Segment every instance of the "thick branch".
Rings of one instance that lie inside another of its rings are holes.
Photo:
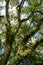
[[[8,10],[9,8],[9,0],[6,0],[6,21],[7,19],[6,28],[6,48],[3,56],[1,60],[0,65],[6,65],[9,57],[10,55],[12,45],[11,36],[11,27],[10,23]]]
[[[43,42],[43,35],[42,38],[41,37],[38,41],[37,39],[34,43],[30,43],[33,45],[29,46],[31,47],[26,50],[20,53],[19,51],[20,54],[20,57],[18,57],[19,59],[17,63],[17,64],[26,57],[30,55],[37,47],[39,44],[39,43]],[[19,54],[18,53],[18,55],[19,55]]]
[[[40,26],[43,22],[42,21],[43,21],[43,18],[40,19],[39,22],[32,30],[32,31],[30,31],[29,34],[25,36],[21,44],[23,44],[24,45],[25,43],[27,43],[28,39],[31,38],[31,36],[33,36],[39,30]],[[24,43],[24,44],[23,44]]]
[[[1,62],[0,60],[0,65],[6,65],[9,57],[11,51],[11,47],[8,45],[7,44],[6,49],[3,56],[2,57]]]
[[[37,47],[39,44],[39,43],[43,42],[43,37],[41,37],[41,38],[37,40],[33,43],[30,44],[33,44],[29,47],[27,47],[29,48],[25,50],[21,50],[18,52],[17,53],[15,57],[15,59],[14,57],[12,64],[14,61],[15,65],[19,65],[17,64],[19,63],[25,58],[31,54]],[[11,63],[10,65],[12,65]]]

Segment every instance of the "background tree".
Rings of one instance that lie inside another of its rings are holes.
[[[36,55],[39,54],[39,52],[37,52],[37,50],[39,51],[39,48],[41,48],[41,50],[40,53],[42,57],[42,54],[41,53],[43,53],[43,51],[42,51],[43,48],[42,47],[43,46],[42,43],[43,43],[43,31],[42,31],[43,30],[43,0],[40,0],[38,1],[38,0],[17,0],[15,1],[15,0],[13,0],[11,1],[11,0],[5,0],[5,1],[3,0],[0,1],[1,5],[3,5],[3,3],[6,5],[4,6],[6,11],[5,11],[5,15],[4,16],[0,14],[0,37],[2,42],[1,44],[3,51],[1,50],[3,53],[0,52],[1,54],[0,54],[0,65],[18,65],[22,60],[27,58],[29,60],[30,57],[30,61],[34,64],[33,61],[35,62],[37,59],[38,56],[37,57],[36,56],[34,56],[35,53]],[[33,57],[33,61],[32,61],[32,57]],[[34,61],[34,58],[36,59],[35,61]],[[27,58],[28,56],[29,58]],[[43,61],[41,60],[41,61]],[[41,46],[40,45],[41,45]],[[37,53],[37,54],[36,53]],[[36,57],[36,58],[35,58]],[[42,64],[43,64],[43,63]]]

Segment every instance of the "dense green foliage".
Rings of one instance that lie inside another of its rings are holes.
[[[5,7],[4,5],[5,9],[5,15],[2,15],[0,14],[0,65],[36,65],[34,64],[40,65],[40,63],[43,65],[43,0],[4,0],[6,1],[2,0],[0,2],[2,5],[3,5],[4,2]],[[0,7],[1,9],[4,7],[2,6],[1,6]],[[0,13],[1,13],[2,9],[1,11],[0,9]],[[4,11],[4,8],[3,10]],[[3,14],[3,11],[2,13]]]

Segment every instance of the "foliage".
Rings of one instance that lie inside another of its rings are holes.
[[[30,65],[28,64],[32,65],[30,64],[34,65],[35,63],[40,64],[39,61],[43,64],[43,54],[42,56],[43,52],[42,50],[43,48],[43,0],[18,0],[14,1],[16,0],[12,0],[8,1],[10,0],[4,0],[6,1],[3,0],[2,3],[5,2],[6,3],[5,6],[5,11],[6,9],[5,14],[7,15],[3,16],[5,15],[0,15],[0,65]],[[1,4],[1,0],[0,2]],[[29,5],[26,5],[27,4]]]

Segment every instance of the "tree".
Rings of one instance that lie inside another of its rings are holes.
[[[32,55],[32,53],[37,47],[40,43],[43,43],[43,33],[42,35],[43,31],[42,32],[41,34],[40,31],[40,30],[43,26],[43,1],[41,0],[40,1],[36,0],[19,0],[13,1],[15,0],[9,1],[11,0],[5,0],[6,4],[6,8],[5,6],[6,12],[6,16],[4,16],[3,20],[1,16],[0,19],[1,17],[1,22],[0,26],[2,23],[2,27],[1,25],[0,28],[1,30],[4,25],[5,26],[5,30],[2,30],[4,32],[0,33],[0,37],[2,38],[3,36],[3,40],[5,37],[5,40],[2,46],[5,47],[5,50],[2,56],[0,61],[0,65],[6,65],[8,62],[9,60],[9,65],[19,65],[17,64],[29,55],[29,57],[31,53]],[[11,11],[11,14],[9,11],[10,5],[12,9],[14,5],[16,8],[16,14],[18,15],[14,15]],[[12,20],[14,20],[14,23],[15,23],[16,20],[18,22],[16,24],[12,24],[11,23]],[[28,4],[27,6],[25,3],[25,2]],[[24,14],[24,18],[22,17]],[[11,55],[12,53],[13,55],[13,57]],[[13,58],[11,59],[10,60],[11,57]],[[37,35],[39,34],[39,36]],[[37,33],[38,31],[38,34]],[[38,36],[38,39],[37,37]]]

